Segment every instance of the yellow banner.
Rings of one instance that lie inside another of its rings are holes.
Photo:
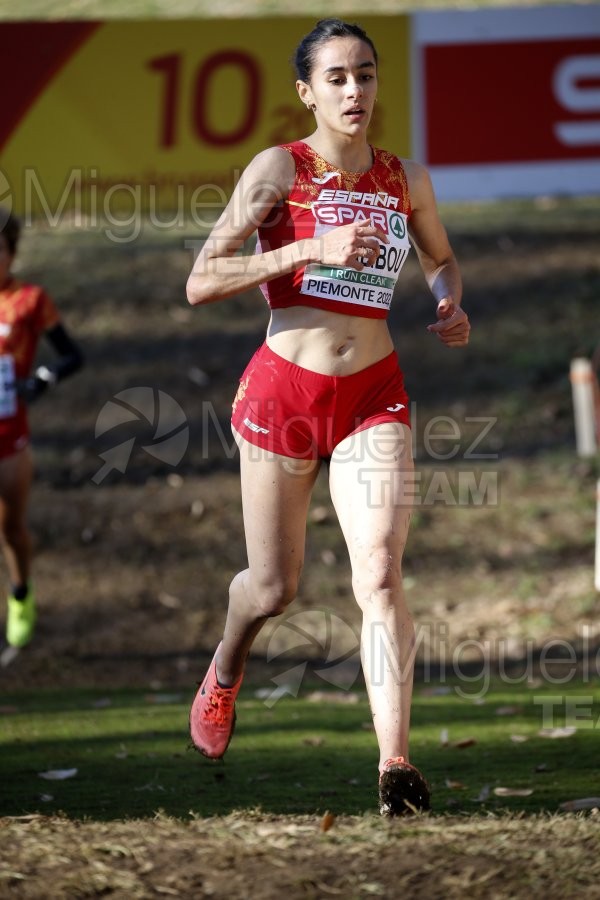
[[[49,70],[42,72],[15,110],[9,133],[5,133],[0,158],[0,174],[8,180],[2,192],[19,214],[40,214],[56,222],[66,210],[84,214],[88,222],[113,210],[188,211],[190,202],[207,209],[222,205],[243,168],[257,151],[271,145],[305,137],[313,130],[313,117],[298,100],[290,59],[300,38],[314,26],[315,19],[274,19],[125,22],[102,23],[73,40]],[[372,143],[406,156],[410,149],[409,50],[409,21],[407,16],[361,18],[360,22],[377,46],[380,60],[380,91],[370,137]],[[27,41],[27,23],[20,23],[20,29],[9,36],[0,24],[0,39]],[[61,23],[35,23],[35,40],[44,40],[43,28],[61,28]],[[32,54],[33,38],[22,49],[23,60]],[[19,91],[18,78],[10,90]]]

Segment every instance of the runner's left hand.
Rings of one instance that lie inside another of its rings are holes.
[[[444,298],[438,302],[437,311],[437,317],[438,321],[434,324],[427,326],[427,330],[431,333],[435,333],[442,342],[448,346],[464,346],[469,342],[470,324],[467,314],[461,307],[456,305],[451,298]]]

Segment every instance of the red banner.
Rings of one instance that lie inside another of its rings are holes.
[[[425,46],[424,50],[425,96],[427,112],[427,162],[432,165],[453,165],[582,159],[600,157],[600,38],[588,39],[536,40]]]

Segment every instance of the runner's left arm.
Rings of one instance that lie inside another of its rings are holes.
[[[411,161],[406,167],[411,199],[412,214],[409,220],[409,233],[427,283],[436,301],[437,323],[428,326],[429,331],[437,334],[440,340],[449,346],[462,346],[468,342],[470,327],[468,316],[461,307],[462,293],[462,279],[457,261],[449,242],[447,234],[439,215],[430,176],[424,167]]]
[[[51,364],[38,366],[33,375],[26,379],[20,392],[29,402],[35,399],[49,387],[78,371],[84,365],[84,358],[80,348],[70,335],[63,324],[58,323],[45,332],[44,335],[58,356],[57,360]]]

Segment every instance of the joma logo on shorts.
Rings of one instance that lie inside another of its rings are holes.
[[[246,417],[244,420],[244,424],[251,430],[257,433],[268,434],[269,430],[262,427],[254,423]]]

